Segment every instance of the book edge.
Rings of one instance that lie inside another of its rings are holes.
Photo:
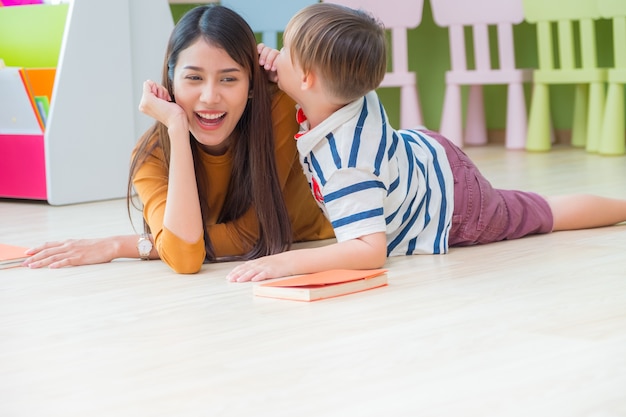
[[[388,285],[388,278],[386,272],[372,277],[326,285],[318,288],[290,287],[272,287],[259,285],[253,286],[253,294],[260,297],[299,301],[313,301],[341,296],[364,291]]]
[[[258,284],[265,287],[278,287],[291,288],[315,285],[333,285],[373,278],[388,273],[387,269],[381,268],[370,270],[359,270],[337,269],[324,271],[316,273],[306,274],[273,280]],[[348,278],[333,278],[328,275],[341,274],[348,275]],[[325,278],[319,279],[320,275]]]
[[[20,262],[30,257],[23,253],[29,248],[25,247],[1,243],[0,244],[0,265],[9,262]],[[21,253],[18,252],[21,251]]]

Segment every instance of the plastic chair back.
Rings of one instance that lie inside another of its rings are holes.
[[[626,0],[598,0],[598,7],[600,15],[604,18],[611,19],[613,28],[613,67],[608,70],[608,87],[600,142],[597,149],[600,154],[615,155],[622,155],[626,153],[625,134],[625,121],[624,84],[626,84],[626,42]]]
[[[223,0],[219,3],[224,6],[232,9],[241,15],[248,23],[254,31],[262,33],[262,41],[268,46],[276,49],[278,44],[277,39],[278,33],[283,31],[289,21],[298,11],[307,6],[319,2],[312,0],[264,0],[260,1],[252,0]]]
[[[528,130],[527,149],[541,151],[550,149],[551,145],[549,138],[550,113],[548,85],[559,84],[572,84],[576,85],[572,131],[572,146],[585,146],[589,152],[596,152],[599,145],[604,105],[604,83],[606,79],[606,71],[598,67],[595,22],[600,16],[597,0],[523,0],[525,19],[536,24],[538,47],[538,68],[533,74],[534,86]]]
[[[507,122],[506,147],[512,149],[524,148],[526,138],[526,111],[522,83],[531,80],[531,71],[516,68],[514,50],[513,25],[522,22],[524,17],[521,0],[430,0],[436,25],[448,28],[450,45],[451,69],[446,75],[446,93],[440,131],[460,146],[464,144],[483,144],[487,142],[487,133],[485,123],[482,86],[490,84],[508,84]],[[460,85],[470,85],[468,109],[464,134],[462,129],[461,98]],[[492,66],[489,33],[489,25],[497,26],[498,64]],[[465,34],[466,26],[471,27],[473,36],[472,50],[474,58],[474,68],[468,68]]]
[[[391,59],[392,69],[386,75],[380,87],[400,87],[401,102],[400,107],[400,128],[412,128],[420,126],[423,122],[421,109],[418,94],[416,73],[408,70],[408,55],[407,30],[415,28],[421,24],[424,0],[329,0],[323,2],[339,4],[354,9],[365,10],[380,20],[391,33]]]

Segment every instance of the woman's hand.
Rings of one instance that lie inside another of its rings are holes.
[[[26,253],[30,257],[22,263],[22,266],[33,268],[49,267],[50,268],[60,268],[68,266],[73,266],[106,263],[111,261],[119,256],[118,252],[120,247],[119,241],[114,237],[94,239],[72,239],[56,242],[49,242],[37,247],[28,249]]]
[[[148,80],[143,83],[142,97],[139,106],[139,110],[143,113],[151,117],[165,125],[166,127],[170,128],[176,124],[182,124],[178,127],[188,131],[188,122],[184,110],[177,104],[173,102],[166,88],[150,80]]]
[[[278,75],[274,63],[280,52],[278,50],[268,47],[261,42],[257,47],[259,55],[259,65],[263,66],[266,71],[268,75],[269,80],[273,82],[278,82]]]

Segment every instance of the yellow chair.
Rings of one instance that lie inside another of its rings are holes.
[[[531,102],[526,145],[528,151],[546,151],[551,149],[549,84],[576,84],[572,132],[572,146],[585,146],[588,152],[597,152],[602,125],[605,92],[606,70],[598,68],[597,61],[595,21],[600,18],[597,0],[523,0],[525,19],[531,23],[536,23],[539,65],[533,73],[533,94]],[[579,44],[577,49],[575,34],[575,24],[579,30]],[[557,67],[553,45],[557,45],[558,63]],[[556,26],[557,40],[553,40],[553,26]],[[577,63],[575,51],[580,50],[580,62]]]
[[[608,70],[608,86],[601,137],[598,152],[607,155],[623,155],[626,151],[624,108],[624,86],[626,82],[626,33],[626,0],[598,0],[598,5],[601,16],[612,20],[613,30],[613,48],[614,66]]]

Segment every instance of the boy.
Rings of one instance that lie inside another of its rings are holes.
[[[261,47],[260,62],[276,69],[278,85],[299,104],[298,119],[302,128],[296,139],[300,160],[316,200],[334,227],[337,243],[323,247],[291,251],[250,261],[236,267],[227,277],[233,282],[253,281],[338,268],[367,269],[383,267],[387,256],[419,254],[445,254],[450,246],[472,245],[517,238],[530,234],[613,225],[626,220],[626,201],[587,195],[577,195],[545,198],[535,193],[494,189],[462,151],[440,135],[426,130],[393,130],[374,90],[383,79],[386,69],[386,44],[384,28],[365,12],[327,3],[318,3],[305,8],[290,20],[284,33],[284,46],[280,53]]]

